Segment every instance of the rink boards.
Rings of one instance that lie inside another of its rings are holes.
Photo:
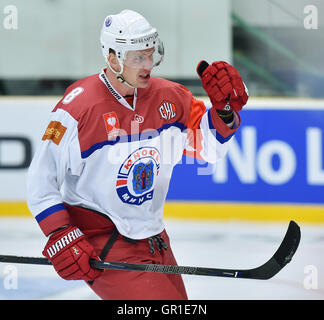
[[[236,134],[226,158],[215,165],[207,164],[185,156],[174,169],[165,208],[165,217],[209,219],[287,220],[294,219],[307,222],[324,222],[324,144],[323,139],[324,117],[324,100],[256,99],[251,98],[246,108],[241,112],[242,126]],[[48,115],[59,99],[58,97],[19,97],[19,98],[0,98],[0,215],[23,216],[31,216],[25,203],[25,187],[26,173],[33,154],[47,124]]]

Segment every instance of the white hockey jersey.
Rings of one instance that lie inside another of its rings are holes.
[[[219,117],[216,111],[212,108],[207,111],[203,102],[196,100],[186,88],[179,84],[158,78],[151,78],[147,88],[135,90],[133,105],[129,104],[111,85],[103,69],[101,73],[84,78],[71,85],[50,115],[49,124],[37,149],[28,172],[27,185],[27,203],[45,235],[60,227],[69,223],[69,214],[64,203],[97,211],[109,217],[114,223],[121,234],[132,239],[143,239],[159,233],[164,229],[163,219],[163,208],[173,168],[182,158],[184,152],[213,163],[225,155],[232,136],[240,124],[240,117],[235,113],[235,129],[230,129]]]

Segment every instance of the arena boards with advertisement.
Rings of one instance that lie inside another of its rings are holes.
[[[219,161],[215,166],[196,162],[187,166],[179,165],[174,169],[173,181],[170,185],[168,198],[174,200],[228,201],[286,203],[324,204],[324,174],[323,147],[324,109],[311,110],[311,106],[306,106],[302,109],[261,109],[245,110],[242,114],[242,126],[235,136],[226,159]],[[182,158],[183,163],[190,163],[188,159]]]
[[[252,99],[241,115],[243,124],[236,134],[226,158],[215,165],[207,164],[184,156],[181,162],[175,167],[169,189],[165,213],[167,217],[179,217],[222,218],[223,208],[217,211],[215,206],[226,205],[227,217],[235,216],[252,218],[261,218],[261,210],[268,219],[275,219],[282,208],[292,207],[289,212],[303,211],[302,219],[314,222],[324,222],[324,143],[323,139],[324,117],[324,101],[302,100]],[[0,184],[0,214],[5,215],[12,214],[29,215],[25,202],[25,182],[27,169],[37,145],[44,132],[49,113],[58,101],[58,97],[1,98],[0,103],[0,180],[5,183]],[[250,215],[255,209],[256,215]],[[267,211],[272,206],[272,212]],[[286,217],[283,212],[282,217]]]

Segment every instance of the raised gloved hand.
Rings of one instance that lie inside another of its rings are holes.
[[[77,227],[71,226],[66,226],[66,227],[53,233],[50,237],[43,251],[43,255],[49,259],[59,276],[66,280],[82,280],[89,281],[93,280],[102,274],[101,271],[92,268],[89,263],[89,259],[93,259],[100,260],[96,254],[92,245],[86,240],[86,236]]]
[[[231,65],[223,61],[216,61],[210,65],[205,61],[203,60],[198,63],[197,72],[202,82],[203,87],[208,95],[213,106],[218,110],[224,110],[228,111],[232,109],[239,112],[246,103],[247,103],[248,97],[247,89],[238,71]]]

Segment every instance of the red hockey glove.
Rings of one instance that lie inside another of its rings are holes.
[[[203,87],[208,95],[214,107],[219,110],[229,110],[229,106],[236,111],[240,111],[247,102],[248,96],[246,87],[238,71],[231,65],[223,61],[214,62],[210,65],[205,61],[203,60],[198,63],[197,72],[202,82]]]
[[[91,244],[86,240],[86,236],[76,227],[68,226],[61,230],[53,233],[50,237],[44,249],[43,254],[46,257],[51,261],[57,273],[65,280],[82,280],[89,281],[93,280],[102,274],[101,271],[91,268],[89,261],[90,258],[99,260]]]

